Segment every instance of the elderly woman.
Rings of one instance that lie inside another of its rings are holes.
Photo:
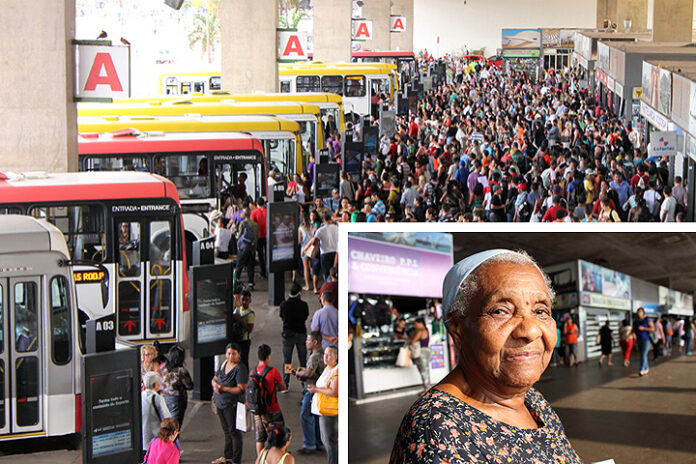
[[[142,380],[146,390],[141,392],[141,413],[142,435],[142,446],[143,454],[148,448],[150,441],[157,437],[160,429],[160,425],[164,419],[170,418],[171,414],[162,395],[158,393],[161,389],[161,378],[159,373],[155,372],[147,372]]]
[[[549,280],[534,261],[524,253],[497,249],[478,253],[456,264],[446,275],[443,285],[443,306],[449,330],[458,352],[458,365],[444,380],[418,399],[404,418],[396,438],[390,463],[423,463],[440,462],[461,463],[480,462],[549,463],[582,463],[566,437],[559,418],[541,394],[533,388],[550,361],[557,338],[556,326],[551,307],[554,295]]]

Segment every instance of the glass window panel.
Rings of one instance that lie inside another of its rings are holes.
[[[39,386],[38,377],[39,363],[37,357],[21,357],[16,360],[15,366],[16,382],[16,402],[15,404],[18,426],[30,426],[39,423]]]
[[[118,314],[118,333],[123,336],[138,335],[141,331],[140,319],[141,303],[140,282],[136,281],[123,281],[119,283]]]
[[[118,261],[119,267],[119,275],[122,277],[136,277],[140,275],[141,269],[141,256],[140,249],[141,237],[140,224],[137,222],[129,222],[126,221],[118,223],[116,234],[118,238],[118,249],[119,257]]]
[[[320,76],[296,76],[296,92],[319,92],[321,87],[320,84]]]
[[[157,279],[151,283],[150,296],[150,331],[153,333],[165,333],[171,331],[171,282],[167,279]]]
[[[294,156],[295,140],[287,139],[268,139],[266,143],[265,151],[270,162],[270,168],[275,167],[285,176],[287,176],[293,165],[294,167]]]
[[[103,156],[92,156],[87,158],[83,162],[83,169],[87,171],[136,171],[149,172],[149,165],[145,157]]]
[[[213,76],[209,78],[209,86],[210,90],[221,90],[221,76]]]
[[[237,199],[244,200],[248,195],[255,199],[259,197],[262,193],[260,189],[260,174],[261,164],[257,163],[215,163],[216,174],[219,179],[224,179],[224,184],[217,190],[226,190],[228,194]]]
[[[4,428],[6,425],[6,407],[5,386],[6,382],[5,367],[4,361],[0,359],[0,428]]]
[[[5,319],[4,300],[4,290],[2,285],[0,285],[0,354],[4,353],[4,344],[5,340],[4,333],[4,323]]]
[[[366,95],[366,89],[365,76],[350,75],[345,77],[345,96],[350,97],[362,97]]]
[[[210,194],[208,163],[207,155],[162,155],[156,157],[154,164],[153,172],[160,174],[174,182],[176,186],[181,199],[194,198],[208,198]]]
[[[34,207],[30,210],[30,214],[35,217],[47,220],[59,228],[64,234],[72,259],[80,261],[103,262],[105,258],[105,215],[102,206],[97,204],[69,206]]]
[[[315,147],[316,133],[315,131],[316,123],[308,121],[298,121],[300,128],[300,135],[303,149],[306,154],[306,158],[308,159],[309,155],[315,156]]]
[[[282,81],[280,85],[280,92],[283,93],[290,93],[291,91],[291,82],[287,81]]]
[[[14,304],[15,326],[15,351],[20,352],[32,352],[38,350],[38,317],[37,286],[35,282],[21,282],[14,285]]]
[[[150,246],[149,251],[150,273],[155,276],[167,275],[171,274],[171,224],[167,221],[154,221],[150,223]]]
[[[68,297],[68,289],[65,277],[61,276],[56,276],[51,279],[50,291],[51,307],[51,330],[52,338],[51,342],[53,362],[58,365],[62,365],[66,364],[70,361],[72,353],[72,348],[71,344],[72,336],[71,330]]]
[[[343,95],[343,76],[338,75],[336,76],[326,76],[322,77],[322,92],[332,93],[340,95]]]

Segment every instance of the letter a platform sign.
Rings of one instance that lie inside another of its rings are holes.
[[[393,15],[391,18],[391,27],[390,32],[406,32],[406,17],[402,16]]]
[[[373,36],[372,21],[368,20],[361,19],[359,20],[353,20],[352,24],[353,28],[353,41],[367,41],[372,40]]]
[[[278,30],[278,62],[285,62],[306,61],[308,58],[308,34],[304,32],[282,30]]]
[[[110,41],[83,41],[75,40],[74,44],[76,48],[76,60],[77,68],[75,101],[110,101],[115,98],[130,98],[130,45],[112,45]]]

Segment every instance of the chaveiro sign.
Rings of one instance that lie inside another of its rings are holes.
[[[676,156],[678,150],[677,145],[678,137],[676,131],[656,131],[650,133],[650,143],[649,156]]]

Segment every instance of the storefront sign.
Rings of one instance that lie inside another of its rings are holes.
[[[586,306],[600,307],[603,308],[615,309],[630,310],[630,300],[626,299],[617,298],[594,294],[582,293],[582,304]]]
[[[640,87],[634,87],[632,91],[632,98],[635,100],[639,100],[641,99],[643,94],[642,92],[642,88]]]
[[[541,29],[502,29],[502,49],[541,49]]]
[[[677,131],[655,131],[650,134],[649,156],[675,156],[677,153]]]
[[[606,73],[599,69],[596,69],[596,76],[597,80],[606,86],[607,84],[607,77]]]
[[[660,130],[666,131],[668,128],[669,122],[667,118],[649,106],[645,102],[645,93],[644,95],[643,101],[640,102],[640,114],[646,118],[653,126]]]
[[[607,77],[607,81],[606,84],[608,89],[613,92],[615,89],[615,79],[610,77]]]
[[[580,261],[581,291],[585,293],[590,293],[625,300],[629,300],[631,293],[630,277],[628,275],[594,264],[583,261]]]
[[[277,34],[278,38],[278,62],[286,62],[303,61],[308,59],[308,34],[304,32],[279,30]]]
[[[616,95],[622,97],[623,99],[624,91],[624,86],[617,81],[615,83],[615,88],[614,90]]]
[[[453,262],[452,252],[453,248],[452,235],[445,233],[376,233],[350,233],[348,239],[348,249],[349,269],[347,279],[349,292],[356,293],[437,298],[442,298],[442,283]]]
[[[693,299],[692,295],[684,293],[662,286],[658,287],[658,303],[663,306],[668,314],[690,316],[694,314],[693,307]]]
[[[431,355],[431,369],[443,369],[446,367],[445,350],[445,346],[441,343],[430,345]]]
[[[513,49],[509,49],[507,50],[503,50],[503,57],[508,58],[540,58],[540,50],[535,50]]]
[[[650,303],[638,300],[633,300],[632,306],[632,310],[635,314],[639,308],[643,308],[646,315],[658,315],[658,303]]]

